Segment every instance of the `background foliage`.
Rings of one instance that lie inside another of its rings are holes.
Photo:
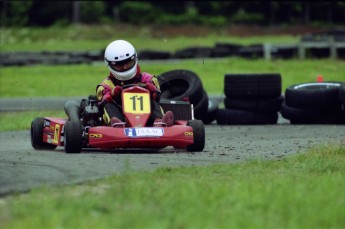
[[[284,24],[289,25],[298,23],[307,24],[342,24],[345,20],[345,2],[341,1],[318,2],[302,1],[295,2],[279,1],[177,1],[65,1],[51,1],[29,0],[24,1],[8,0],[3,0],[0,2],[1,10],[1,26],[40,26],[63,25],[74,23],[90,24],[111,23],[133,23],[141,25],[149,24],[166,25],[190,24],[203,25],[224,25],[232,23],[241,24],[278,25]]]

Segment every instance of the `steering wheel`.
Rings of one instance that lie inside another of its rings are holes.
[[[122,86],[122,89],[131,88],[129,87],[138,86],[144,88],[146,88],[146,84],[144,83],[139,83],[137,84],[127,84]]]

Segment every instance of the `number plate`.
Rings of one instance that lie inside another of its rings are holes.
[[[124,112],[128,113],[139,114],[151,113],[150,102],[150,95],[146,93],[129,93],[129,92],[123,94],[123,98]]]

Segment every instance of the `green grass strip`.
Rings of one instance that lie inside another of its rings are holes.
[[[138,51],[147,49],[161,51],[168,51],[172,53],[180,49],[197,46],[206,47],[214,47],[216,43],[232,43],[246,45],[262,43],[268,42],[274,44],[297,44],[301,37],[286,34],[282,35],[234,36],[228,33],[228,28],[220,28],[216,29],[208,27],[204,28],[192,26],[187,29],[190,30],[197,29],[203,33],[196,33],[191,36],[183,34],[183,29],[175,28],[173,33],[165,33],[165,29],[154,28],[143,26],[137,27],[129,25],[120,26],[98,25],[96,26],[79,26],[59,27],[37,28],[33,27],[27,28],[0,28],[1,36],[2,51],[6,52],[21,51],[76,51],[103,50],[112,41],[118,39],[124,39],[132,43]]]
[[[252,60],[237,58],[223,58],[221,59],[203,59],[181,60],[169,62],[160,61],[156,62],[142,62],[141,66],[143,71],[158,75],[168,71],[179,69],[185,69],[193,71],[201,78],[204,88],[208,94],[223,94],[224,90],[224,75],[230,73],[280,73],[282,76],[282,93],[285,93],[285,88],[294,84],[308,82],[315,82],[317,75],[323,75],[325,81],[344,81],[345,66],[342,61],[337,61],[328,59],[310,60],[284,60],[268,61],[260,59],[256,60]],[[96,85],[102,81],[108,74],[108,70],[103,63],[93,65],[76,65],[44,66],[40,65],[23,67],[6,67],[0,69],[0,98],[13,98],[22,97],[26,98],[45,97],[56,97],[75,96],[86,97],[91,94],[95,93]],[[62,106],[59,111],[45,111],[10,113],[12,112],[0,112],[0,131],[9,130],[13,130],[28,129],[33,118],[40,116],[65,117]]]
[[[345,178],[345,147],[328,145],[310,149],[308,153],[291,156],[279,161],[251,161],[239,164],[227,164],[204,167],[163,168],[152,172],[133,172],[128,164],[128,171],[123,175],[115,176],[79,185],[72,185],[65,187],[54,187],[38,188],[27,194],[20,194],[0,199],[0,228],[7,228],[191,228],[343,228],[345,224],[345,200],[344,196]]]
[[[62,106],[61,110],[50,111],[48,110],[35,111],[15,112],[0,112],[0,131],[9,131],[26,130],[30,130],[31,126],[31,122],[37,117],[54,117],[67,118],[67,117],[64,111],[64,108]]]
[[[202,59],[180,60],[168,62],[161,61],[157,62],[139,62],[141,66],[142,71],[157,75],[159,75],[165,72],[178,69],[185,69],[196,72],[200,78],[207,93],[214,94],[222,94],[224,90],[224,75],[231,73],[280,73],[282,76],[282,87],[284,92],[285,88],[293,84],[315,81],[318,75],[323,75],[325,80],[344,81],[345,66],[343,61],[326,59],[314,60],[284,60],[268,61],[261,59],[253,60],[238,58],[224,58],[220,59]],[[73,96],[87,96],[95,93],[95,87],[110,73],[105,64],[101,63],[98,65],[70,65],[48,66],[10,67],[2,68],[0,76],[0,97],[5,97],[9,98],[14,97],[50,97]]]

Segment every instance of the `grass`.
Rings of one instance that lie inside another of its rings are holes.
[[[345,201],[343,188],[345,184],[345,147],[328,145],[310,149],[307,153],[287,157],[280,161],[254,161],[238,164],[203,167],[162,168],[152,172],[134,172],[129,169],[124,175],[111,177],[79,185],[38,188],[27,194],[14,195],[0,201],[0,227],[5,228],[121,228],[266,228],[343,228],[345,224]]]
[[[323,75],[325,80],[344,81],[345,66],[343,61],[338,61],[326,59],[314,60],[284,60],[268,61],[260,59],[252,60],[237,58],[225,58],[221,59],[196,59],[166,62],[142,62],[141,65],[142,70],[157,75],[161,74],[167,71],[179,69],[186,69],[196,72],[199,76],[207,93],[214,94],[222,94],[224,89],[224,75],[230,73],[280,73],[282,76],[282,85],[283,91],[289,86],[293,84],[314,81],[319,74]],[[68,96],[86,96],[95,93],[95,87],[99,83],[109,74],[108,70],[103,63],[96,65],[77,65],[49,66],[7,67],[1,69],[0,84],[0,97],[43,97],[47,96],[51,97]],[[15,88],[20,88],[20,90],[12,90]]]
[[[31,124],[32,121],[37,117],[56,117],[67,118],[67,117],[62,106],[61,110],[46,110],[34,111],[12,112],[0,112],[0,131],[5,131],[26,130],[30,130]]]
[[[218,42],[224,42],[235,43],[245,45],[268,42],[273,43],[296,44],[299,40],[299,36],[284,34],[277,36],[268,35],[244,37],[232,36],[228,33],[228,28],[201,28],[202,33],[198,32],[200,28],[193,33],[195,26],[188,28],[192,34],[184,34],[187,28],[175,29],[171,32],[161,28],[157,28],[146,26],[139,27],[128,25],[101,25],[96,26],[72,26],[60,28],[55,27],[41,28],[1,28],[0,43],[1,41],[1,51],[60,51],[83,50],[103,50],[107,44],[116,39],[124,39],[134,44],[138,50],[149,49],[165,51],[175,51],[186,47],[197,46],[213,47]]]
[[[124,174],[77,185],[46,187],[39,187],[26,194],[16,194],[0,199],[0,228],[161,228],[332,228],[345,228],[345,200],[344,196],[345,178],[345,146],[328,145],[310,149],[308,152],[287,157],[279,161],[250,161],[239,164],[225,164],[203,167],[162,168],[151,172],[135,172],[130,169]],[[199,75],[207,92],[217,94],[223,93],[224,73],[245,73],[278,72],[282,74],[283,90],[291,84],[314,81],[320,73],[327,80],[344,81],[345,66],[342,61],[322,60],[281,60],[273,61],[226,58],[225,59],[187,60],[166,63],[162,62],[141,64],[143,70],[157,75],[166,71],[177,69],[186,69],[194,71]],[[0,98],[27,97],[35,97],[86,96],[94,93],[95,86],[109,73],[103,65],[70,65],[60,66],[5,67],[0,69]],[[88,50],[101,49],[114,38],[114,29],[104,26],[98,30],[83,27],[75,28],[60,28],[0,29],[1,51]],[[116,31],[117,35],[137,44],[138,49],[155,49],[173,51],[188,46],[195,45],[212,46],[216,42],[233,42],[242,44],[261,43],[267,41],[274,43],[295,43],[298,38],[290,36],[271,37],[267,36],[242,38],[230,37],[222,33],[211,33],[201,38],[178,36],[151,36],[148,28],[125,27]],[[28,129],[33,118],[40,116],[49,116],[64,117],[63,107],[57,111],[0,112],[0,131],[9,130]]]
[[[208,94],[222,94],[224,89],[224,75],[230,73],[262,73],[266,72],[275,73],[280,73],[282,76],[282,92],[284,92],[285,88],[293,84],[315,81],[316,77],[321,74],[328,81],[344,81],[345,66],[342,61],[336,61],[327,59],[313,60],[284,60],[268,61],[260,59],[256,60],[252,60],[237,58],[226,58],[222,59],[201,59],[185,60],[169,62],[142,62],[142,70],[158,75],[171,70],[182,69],[187,69],[196,72],[201,79],[205,89]],[[77,96],[86,97],[91,94],[94,94],[96,86],[108,73],[107,68],[102,63],[94,65],[77,65],[43,66],[39,65],[23,67],[8,67],[0,69],[0,98],[31,97],[50,97]],[[33,118],[39,116],[44,116],[65,117],[62,107],[60,111],[52,111],[22,112],[18,113],[4,112],[0,112],[0,131],[11,130],[28,129]],[[13,122],[13,117],[17,117],[15,118],[20,121]]]

